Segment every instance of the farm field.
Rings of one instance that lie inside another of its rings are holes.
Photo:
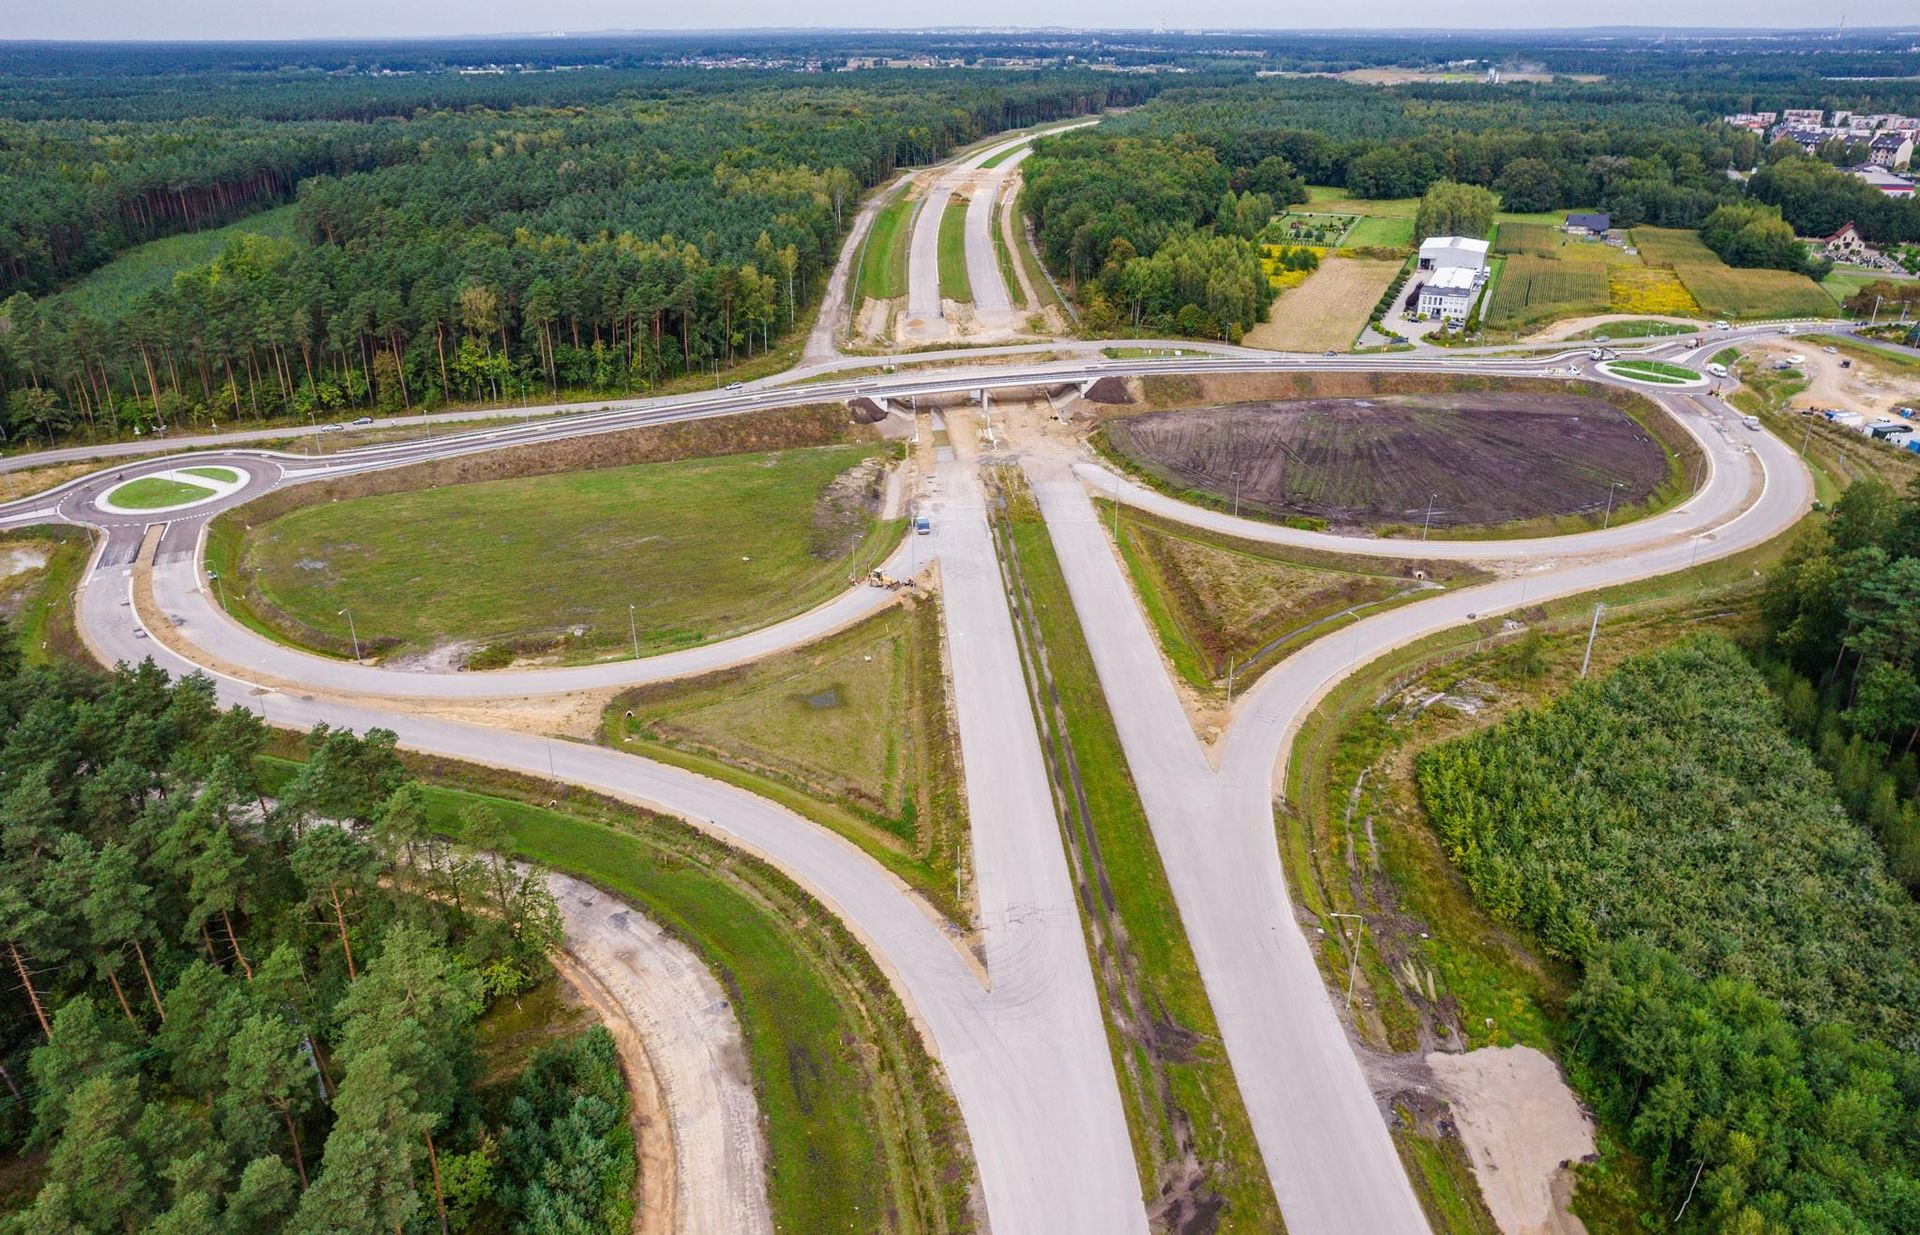
[[[1616,481],[1621,504],[1643,502],[1669,482],[1668,454],[1632,417],[1600,400],[1576,395],[1503,391],[1253,403],[1117,418],[1106,425],[1107,442],[1124,460],[1170,487],[1231,500],[1236,472],[1243,509],[1276,518],[1311,519],[1336,527],[1412,529],[1417,533],[1431,499],[1434,529],[1484,526],[1599,510]]]
[[[903,188],[876,214],[866,241],[860,269],[859,288],[861,296],[868,299],[885,300],[905,295],[908,248],[908,222],[913,213],[914,203]]]
[[[89,313],[105,313],[152,290],[170,285],[176,273],[211,264],[231,242],[245,236],[258,236],[293,242],[295,235],[293,206],[289,205],[258,213],[226,226],[167,237],[138,245],[63,290],[58,296],[76,310]]]
[[[1302,284],[1283,293],[1270,309],[1268,320],[1247,333],[1243,341],[1247,346],[1285,351],[1344,350],[1351,347],[1368,320],[1373,309],[1403,267],[1403,262],[1340,257],[1328,257]]]
[[[1701,308],[1675,272],[1667,268],[1620,264],[1610,264],[1607,269],[1610,309],[1615,312],[1641,313],[1672,316],[1698,316]]]
[[[1786,271],[1729,267],[1700,241],[1696,233],[1679,229],[1635,228],[1631,236],[1649,267],[1669,267],[1705,314],[1728,318],[1759,318],[1833,315],[1833,298],[1807,277]]]
[[[368,654],[439,653],[472,666],[505,664],[516,653],[547,652],[573,661],[631,654],[635,634],[644,655],[723,638],[804,610],[836,593],[879,545],[884,526],[872,514],[885,447],[859,444],[720,457],[453,485],[300,507],[245,531],[227,580],[230,594],[237,578],[254,616],[293,642],[337,653],[354,633]]]
[[[1552,258],[1520,253],[1509,257],[1494,287],[1490,306],[1485,315],[1486,325],[1496,329],[1518,329],[1560,318],[1608,311],[1610,300],[1608,266],[1602,262]]]
[[[938,236],[938,276],[941,299],[970,303],[972,299],[970,280],[966,265],[965,244],[965,220],[968,209],[968,199],[957,194],[949,198],[939,223]]]

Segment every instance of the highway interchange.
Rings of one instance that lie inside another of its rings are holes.
[[[853,844],[750,792],[619,751],[426,715],[407,703],[522,697],[666,680],[804,645],[891,602],[888,592],[860,586],[811,612],[731,641],[644,660],[498,673],[407,672],[313,656],[256,636],[213,603],[203,568],[205,524],[214,513],[291,484],[646,425],[865,396],[901,409],[935,396],[991,403],[996,392],[1043,391],[1064,406],[1098,377],[1145,372],[1417,371],[1567,377],[1587,353],[1561,344],[1531,353],[1310,358],[1157,339],[1106,346],[1187,351],[1176,359],[1110,360],[1094,344],[1055,344],[1039,361],[1012,348],[917,354],[899,373],[835,378],[874,360],[809,355],[801,369],[742,389],[609,403],[604,409],[520,421],[480,420],[467,432],[319,455],[247,447],[234,437],[175,444],[206,447],[192,461],[234,467],[246,477],[237,492],[170,517],[112,513],[98,499],[120,481],[177,467],[182,456],[127,462],[0,508],[0,528],[63,521],[99,531],[76,611],[81,634],[103,663],[150,658],[173,674],[207,671],[225,702],[255,709],[281,727],[391,728],[408,748],[566,782],[681,817],[778,866],[839,915],[876,958],[941,1062],[966,1122],[991,1228],[999,1235],[1145,1232],[1147,1215],[987,521],[978,450],[963,442],[938,464],[931,547],[903,545],[887,569],[902,574],[905,554],[937,555],[964,762],[984,968],[940,916]],[[1281,1208],[1293,1235],[1400,1235],[1429,1229],[1291,907],[1276,841],[1273,805],[1291,735],[1327,690],[1362,664],[1433,631],[1559,597],[1675,571],[1765,542],[1809,509],[1812,481],[1794,453],[1768,434],[1748,430],[1713,397],[1641,387],[1698,442],[1710,466],[1696,494],[1664,514],[1604,531],[1534,541],[1430,541],[1423,553],[1498,563],[1500,579],[1369,617],[1286,658],[1241,698],[1226,734],[1209,750],[1196,737],[1091,501],[1101,495],[1236,535],[1357,553],[1404,555],[1405,543],[1297,531],[1190,507],[1112,476],[1092,462],[998,437],[990,457],[1024,467],[1051,531]],[[1768,327],[1646,343],[1646,354],[1699,362],[1731,339],[1772,335]],[[137,560],[151,541],[150,597]]]

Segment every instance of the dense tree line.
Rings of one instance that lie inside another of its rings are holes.
[[[1223,152],[1188,137],[1110,137],[1102,133],[1075,133],[1043,141],[1025,165],[1021,206],[1031,218],[1043,258],[1077,288],[1094,329],[1149,328],[1233,339],[1262,319],[1273,298],[1257,243],[1277,209],[1306,199],[1304,182],[1274,147],[1244,133]]]
[[[1716,208],[1701,225],[1699,232],[1702,242],[1730,266],[1771,268],[1805,273],[1817,279],[1825,276],[1832,263],[1821,255],[1810,255],[1776,207],[1752,203],[1730,203]]]
[[[1849,486],[1824,524],[1807,534],[1768,578],[1762,609],[1766,642],[1763,653],[1793,730],[1812,745],[1853,811],[1879,837],[1895,874],[1912,889],[1920,889],[1920,482],[1902,496],[1878,478],[1864,478]]]
[[[1790,152],[1783,152],[1757,169],[1747,185],[1752,199],[1777,208],[1798,235],[1819,238],[1828,237],[1852,220],[1868,240],[1885,243],[1920,242],[1920,199],[1892,197],[1821,160],[1803,156],[1796,147]]]
[[[1015,117],[1047,116],[1107,101],[1071,80],[1048,86],[1017,79],[998,92],[791,87],[612,102],[605,107],[445,113],[374,126],[405,148],[406,158],[373,157],[378,167],[300,179],[293,244],[242,236],[218,260],[97,319],[56,295],[39,301],[19,293],[0,307],[0,386],[7,402],[9,436],[55,437],[205,419],[228,421],[369,407],[390,410],[566,391],[625,393],[766,351],[777,334],[797,325],[833,261],[859,191],[905,163],[925,162]]]
[[[217,710],[206,678],[171,683],[150,663],[100,679],[22,667],[9,635],[0,671],[0,955],[12,989],[0,1027],[0,1131],[9,1149],[43,1149],[47,1173],[35,1199],[0,1227],[8,1231],[381,1233],[462,1229],[479,1214],[503,1214],[515,1230],[607,1230],[607,1225],[539,1225],[541,1212],[623,1213],[607,1182],[631,1181],[631,1147],[619,1137],[626,1105],[598,1043],[534,1069],[502,1126],[491,1127],[477,1096],[473,1022],[486,1003],[535,981],[559,937],[559,912],[542,882],[498,856],[510,846],[499,820],[478,810],[465,822],[474,850],[452,848],[428,830],[422,792],[404,778],[390,733],[314,730],[304,764],[269,795],[260,774],[265,724],[244,709]]]
[[[1839,807],[1832,782],[1788,731],[1761,675],[1731,643],[1702,637],[1630,661],[1602,683],[1579,683],[1556,703],[1423,753],[1416,768],[1420,793],[1446,850],[1479,901],[1498,919],[1526,926],[1548,951],[1580,966],[1567,1048],[1577,1074],[1671,1199],[1676,1229],[1752,1233],[1910,1231],[1920,1186],[1920,909],[1889,875],[1871,835]]]

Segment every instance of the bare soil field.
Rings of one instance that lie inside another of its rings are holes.
[[[1267,321],[1251,329],[1242,340],[1247,346],[1274,350],[1315,352],[1350,348],[1367,322],[1369,315],[1402,267],[1403,262],[1336,257],[1323,262],[1302,284],[1281,294],[1271,308]]]
[[[1595,510],[1606,504],[1610,485],[1619,482],[1616,504],[1633,502],[1649,496],[1670,475],[1667,455],[1636,420],[1602,401],[1571,394],[1490,391],[1266,402],[1114,418],[1105,425],[1109,444],[1134,465],[1176,489],[1198,490],[1218,500],[1238,500],[1243,509],[1279,518],[1302,517],[1345,528],[1420,525],[1431,501],[1435,528],[1493,524]]]

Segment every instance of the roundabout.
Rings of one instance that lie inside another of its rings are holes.
[[[110,514],[139,514],[158,516],[199,508],[241,492],[247,487],[247,475],[236,468],[203,464],[150,472],[114,484],[99,495],[95,502],[99,509]]]

